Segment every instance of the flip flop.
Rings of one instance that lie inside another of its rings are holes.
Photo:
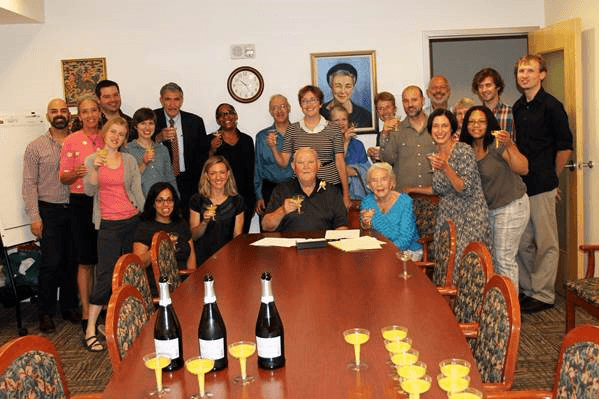
[[[100,342],[97,336],[90,336],[92,337],[82,339],[81,343],[84,348],[85,349],[90,352],[101,352],[105,350],[105,349],[104,345]]]

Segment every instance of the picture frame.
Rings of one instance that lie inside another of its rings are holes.
[[[106,68],[106,58],[83,58],[81,59],[73,59],[61,60],[62,68],[62,72],[65,100],[70,108],[76,105],[80,99],[87,96],[94,96],[96,83],[107,78]]]
[[[355,76],[354,84],[349,96],[352,104],[352,111],[350,115],[350,123],[355,126],[356,133],[371,133],[377,130],[378,120],[374,102],[374,98],[377,92],[376,77],[376,53],[374,49],[364,51],[355,51],[310,53],[311,63],[312,84],[319,87],[323,91],[324,97],[321,112],[325,118],[329,119],[330,109],[334,104],[338,104],[342,101],[348,102],[347,93],[347,80],[351,81],[348,76]],[[338,88],[335,95],[331,83]],[[343,78],[345,74],[345,92],[343,88]]]

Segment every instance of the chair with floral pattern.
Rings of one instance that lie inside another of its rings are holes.
[[[487,283],[493,275],[493,268],[492,257],[487,248],[482,242],[471,242],[465,249],[462,258],[461,266],[459,271],[455,289],[455,296],[453,302],[453,311],[459,323],[467,323],[478,322],[479,312],[482,301],[484,289]]]
[[[473,355],[480,373],[485,391],[503,391],[511,388],[516,367],[521,324],[520,315],[520,308],[517,294],[511,280],[503,276],[494,275],[485,286],[478,323],[459,324],[465,336],[473,339],[471,344]]]
[[[418,266],[424,269],[428,269],[433,268],[432,280],[438,291],[443,294],[450,292],[454,290],[451,278],[446,277],[453,275],[456,252],[456,230],[455,225],[452,221],[448,220],[441,227],[439,238],[434,244],[436,255],[436,260],[432,262],[423,261],[414,263]]]
[[[182,276],[187,276],[195,271],[195,269],[179,269],[176,258],[175,248],[167,233],[160,231],[155,233],[152,239],[151,254],[152,268],[157,288],[159,285],[159,280],[161,275],[165,275],[168,280],[170,290],[172,291],[180,285],[182,280]]]
[[[508,399],[539,399],[543,398],[556,399],[592,399],[599,398],[599,326],[583,325],[573,329],[564,337],[557,363],[556,372],[552,391],[531,391],[489,392],[486,398],[491,399],[503,398]]]
[[[27,399],[31,398],[40,399],[67,399],[71,398],[84,399],[100,399],[102,394],[90,394],[70,396],[61,362],[54,344],[46,338],[39,336],[26,336],[11,341],[0,347],[0,397],[8,399]]]
[[[586,253],[587,265],[586,273],[584,278],[579,280],[569,281],[565,282],[566,294],[566,333],[570,331],[575,325],[575,307],[579,306],[595,317],[599,318],[599,277],[595,277],[595,251],[599,250],[599,245],[580,245],[579,249]]]
[[[423,262],[431,261],[435,260],[434,246],[430,245],[433,239],[434,226],[436,222],[436,209],[439,203],[439,199],[438,195],[418,193],[411,193],[409,194],[413,201],[413,207],[416,221],[416,225],[419,233],[420,238],[419,242],[423,245]]]
[[[155,311],[155,302],[152,296],[146,269],[138,255],[130,253],[121,256],[117,262],[113,273],[112,286],[112,292],[116,292],[122,285],[130,285],[136,288],[141,294],[145,304],[147,314],[150,315]]]
[[[114,292],[113,292],[108,305],[106,320],[106,338],[107,346],[111,361],[113,372],[119,369],[122,360],[142,329],[149,317],[146,311],[146,306],[141,295],[137,289],[130,285],[124,285]]]

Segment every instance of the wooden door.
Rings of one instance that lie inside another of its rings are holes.
[[[548,68],[548,78],[544,83],[544,87],[563,102],[566,111],[568,115],[570,127],[574,138],[574,149],[571,159],[572,168],[565,168],[560,177],[561,200],[558,204],[558,224],[560,231],[560,269],[558,273],[557,288],[561,289],[563,279],[574,279],[583,276],[583,259],[577,247],[584,242],[583,171],[582,166],[583,154],[582,79],[581,48],[581,22],[579,18],[564,21],[533,32],[529,34],[529,52],[541,54],[549,61]]]

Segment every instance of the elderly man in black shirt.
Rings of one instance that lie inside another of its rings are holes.
[[[265,231],[293,232],[312,231],[331,229],[346,229],[348,224],[347,211],[344,205],[342,195],[336,187],[321,180],[317,179],[316,175],[320,165],[317,154],[312,148],[299,148],[295,154],[293,164],[296,177],[290,181],[279,184],[273,192],[262,221],[262,226]],[[303,202],[293,198],[298,195],[303,197]]]
[[[542,83],[546,76],[547,66],[540,55],[527,55],[518,60],[515,67],[517,86],[523,94],[513,107],[516,143],[520,151],[529,159],[529,172],[527,176],[523,176],[530,202],[530,219],[520,243],[517,259],[519,267],[519,284],[523,295],[521,302],[522,311],[526,313],[535,312],[553,307],[555,296],[555,286],[559,257],[559,249],[555,203],[559,181],[558,177],[571,154],[573,139],[568,123],[567,115],[562,104],[554,97],[543,90]]]

